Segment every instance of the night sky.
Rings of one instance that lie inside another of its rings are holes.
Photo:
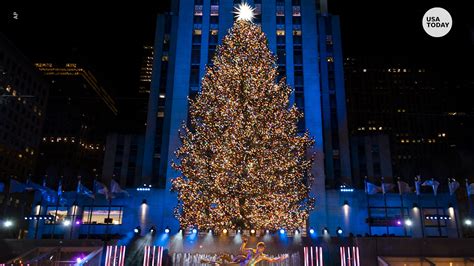
[[[133,98],[137,89],[138,73],[144,44],[153,44],[156,13],[165,11],[168,7],[167,0],[160,0],[151,5],[135,1],[122,5],[102,7],[83,1],[72,4],[63,2],[59,5],[45,2],[41,5],[29,6],[13,2],[9,4],[2,3],[0,29],[22,51],[34,62],[43,61],[75,61],[87,64],[107,89],[112,91],[116,98]],[[452,74],[467,77],[474,69],[474,17],[471,13],[474,9],[474,1],[459,0],[431,1],[408,0],[384,1],[329,0],[330,11],[341,16],[344,51],[345,56],[359,55],[406,56],[414,62],[427,64],[449,70]],[[448,10],[453,18],[453,27],[450,33],[442,38],[432,38],[423,31],[421,24],[423,14],[430,8],[436,6],[443,7]],[[18,21],[12,18],[13,11],[18,13]]]

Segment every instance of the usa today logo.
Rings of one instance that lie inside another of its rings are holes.
[[[451,29],[452,25],[452,18],[449,12],[441,7],[435,7],[430,9],[425,13],[423,17],[422,24],[424,29],[427,34],[433,37],[442,37],[449,33]]]

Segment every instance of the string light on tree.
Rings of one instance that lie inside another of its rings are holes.
[[[252,21],[253,17],[254,19],[254,14],[255,8],[250,6],[247,2],[243,2],[236,7],[235,8],[234,14],[236,14],[236,16],[237,20]]]
[[[304,116],[294,105],[290,107],[289,100],[292,89],[286,85],[284,79],[276,83],[277,71],[276,58],[268,48],[267,39],[261,28],[250,21],[252,16],[247,13],[247,7],[244,2],[240,7],[241,12],[238,19],[223,40],[213,60],[213,66],[208,66],[202,81],[202,89],[195,99],[189,99],[189,109],[190,121],[189,127],[184,124],[180,134],[182,144],[175,153],[180,161],[171,165],[181,174],[172,181],[172,189],[178,193],[178,203],[175,214],[183,228],[195,227],[208,228],[219,231],[230,229],[278,230],[282,228],[289,230],[305,227],[309,212],[313,208],[314,200],[309,194],[312,177],[310,173],[312,159],[308,155],[309,149],[314,143],[307,132],[302,134],[298,133],[297,122]]]

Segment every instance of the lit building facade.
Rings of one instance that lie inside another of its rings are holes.
[[[143,53],[142,62],[140,70],[140,75],[138,93],[141,94],[148,94],[150,91],[150,87],[152,75],[152,70],[154,54],[154,50],[153,46],[145,45],[143,48]]]
[[[316,181],[312,191],[320,204],[314,214],[324,218],[325,186],[336,187],[339,183],[351,183],[350,158],[346,116],[341,44],[338,17],[327,14],[325,4],[312,0],[288,0],[260,1],[248,1],[255,9],[255,18],[253,22],[259,24],[267,35],[269,48],[277,55],[280,77],[286,77],[287,83],[295,90],[290,99],[304,112],[305,116],[298,124],[300,132],[308,131],[316,140],[313,151],[316,155],[313,173]],[[172,12],[158,17],[155,44],[155,56],[150,94],[142,175],[142,183],[163,184],[169,189],[171,179],[179,174],[171,168],[171,161],[175,159],[174,152],[180,144],[178,132],[183,122],[188,120],[188,97],[194,97],[200,89],[200,81],[205,72],[205,66],[211,64],[217,46],[234,22],[234,7],[242,1],[195,0],[172,2]],[[169,204],[174,205],[174,199]]]
[[[37,176],[47,176],[49,184],[56,182],[63,176],[63,186],[68,187],[74,187],[78,176],[82,176],[85,182],[91,183],[92,179],[100,175],[105,147],[105,141],[108,125],[118,112],[114,99],[100,84],[91,71],[74,63],[70,63],[63,65],[57,65],[50,63],[36,63],[36,67],[41,71],[50,84],[51,89],[46,114],[45,124],[40,151],[39,162],[36,172]],[[103,179],[111,178],[110,176]]]
[[[6,182],[8,178],[14,176],[21,180],[25,180],[29,175],[34,173],[42,132],[48,95],[48,84],[41,74],[27,58],[11,43],[4,36],[0,34],[0,180]]]

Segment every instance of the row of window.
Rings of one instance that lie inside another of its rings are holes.
[[[80,224],[103,225],[109,224],[114,225],[118,225],[122,224],[123,212],[123,206],[84,206],[82,213],[77,213],[73,215],[69,211],[70,208],[66,206],[48,206],[45,214],[53,217],[53,220],[45,220],[45,224],[60,224],[67,220],[71,222]]]

